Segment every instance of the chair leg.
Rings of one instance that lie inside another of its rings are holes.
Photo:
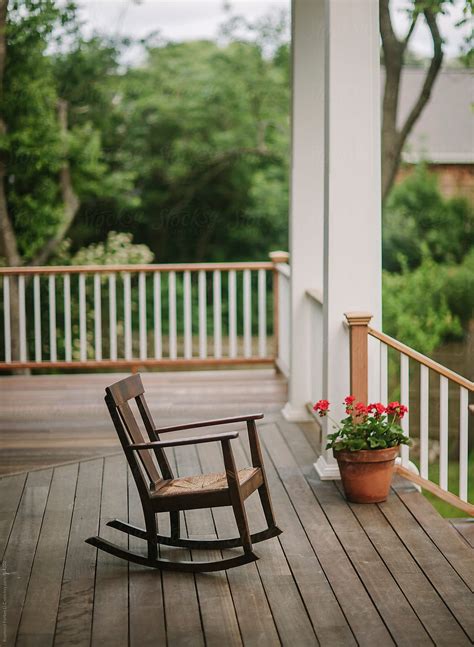
[[[179,511],[173,511],[169,513],[170,515],[170,535],[173,540],[179,539],[180,535],[180,515]]]
[[[268,528],[272,528],[276,526],[276,523],[267,483],[265,475],[264,478],[264,483],[258,488],[258,492],[264,513]]]
[[[231,502],[236,522],[241,540],[245,553],[252,553],[252,544],[243,498],[241,494],[238,478],[238,474],[229,440],[222,442],[223,455]]]
[[[148,559],[153,560],[157,559],[158,553],[158,549],[156,537],[157,537],[157,528],[156,515],[154,511],[144,510],[145,523],[146,529],[148,552]]]

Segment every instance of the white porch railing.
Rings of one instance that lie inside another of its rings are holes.
[[[309,348],[310,364],[309,368],[310,374],[310,384],[311,404],[322,398],[323,388],[323,294],[316,290],[308,290],[306,293],[309,311],[309,324],[311,333],[309,343]]]
[[[278,334],[278,342],[276,356],[276,364],[279,370],[287,377],[289,377],[290,371],[290,315],[291,311],[290,294],[290,267],[288,263],[288,254],[283,254],[279,253],[278,257],[276,254],[271,258],[275,263],[275,277],[276,279],[274,293],[275,297],[276,319]]]
[[[409,412],[402,422],[402,426],[406,434],[415,438],[418,442],[417,457],[420,475],[424,479],[429,479],[429,464],[430,442],[437,441],[439,449],[438,456],[439,487],[446,492],[451,491],[448,476],[449,456],[457,462],[459,469],[457,493],[462,501],[468,502],[469,454],[468,419],[469,415],[469,395],[474,392],[474,383],[383,333],[368,327],[368,335],[379,343],[380,351],[380,368],[381,400],[386,402],[390,379],[394,377],[390,365],[391,361],[399,366],[396,390],[400,393],[400,402],[410,404]],[[410,462],[410,446],[402,446],[401,465],[408,469]],[[430,381],[436,384],[437,388],[430,390]],[[436,425],[430,424],[431,417],[435,417]],[[389,361],[389,349],[392,349],[393,357]],[[435,401],[436,413],[431,405]],[[433,427],[437,432],[433,439]],[[449,450],[456,446],[455,452]],[[418,380],[418,389],[414,381]],[[418,418],[416,425],[414,415]]]
[[[368,326],[370,315],[347,314],[351,340],[351,390],[360,400],[367,393],[369,382],[376,376],[370,375],[368,356],[369,343],[378,345],[380,364],[379,368],[380,400],[385,403],[390,399],[396,399],[409,408],[409,413],[402,419],[402,427],[407,436],[417,441],[416,456],[412,456],[410,447],[404,445],[401,450],[401,463],[398,468],[399,473],[447,502],[473,516],[474,506],[468,499],[469,472],[469,396],[474,393],[474,383],[389,336]],[[436,463],[429,460],[431,448],[435,444],[437,450],[438,473],[436,480],[430,472]],[[449,479],[449,464],[458,473],[457,484]],[[415,466],[411,458],[419,464],[419,472],[412,470]],[[430,389],[430,381],[436,384],[437,389]]]
[[[245,263],[155,265],[11,267],[0,268],[0,370],[28,368],[83,368],[191,365],[240,364],[263,364],[276,362],[274,347],[278,347],[277,309],[273,304],[273,291],[278,292],[280,272],[276,270],[276,262],[251,262]],[[286,330],[288,325],[284,322],[279,330]],[[283,284],[281,293],[288,287]]]

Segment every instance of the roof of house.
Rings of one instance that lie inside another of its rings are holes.
[[[443,69],[434,83],[431,97],[408,139],[403,157],[407,162],[415,162],[421,159],[438,164],[474,164],[474,75],[471,69]],[[405,68],[402,74],[400,101],[400,108],[398,118],[400,126],[419,95],[427,70],[415,68]]]

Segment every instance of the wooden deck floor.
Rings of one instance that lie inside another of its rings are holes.
[[[474,551],[462,537],[419,493],[403,480],[397,481],[387,503],[376,505],[347,505],[336,483],[319,481],[312,466],[316,457],[311,428],[287,423],[278,415],[276,404],[285,397],[280,378],[275,380],[273,396],[267,395],[267,417],[259,426],[277,521],[284,531],[281,536],[255,546],[260,561],[228,572],[213,574],[162,573],[122,562],[83,543],[85,538],[97,533],[119,543],[125,538],[104,524],[114,516],[141,525],[138,499],[121,454],[110,454],[50,468],[0,478],[0,553],[2,557],[3,645],[48,645],[153,646],[314,645],[470,645],[474,639]],[[186,514],[186,532],[193,537],[233,536],[236,532],[230,512],[224,508],[212,511],[194,511]],[[217,444],[181,448],[171,455],[180,475],[222,468]],[[199,397],[197,418],[221,414],[225,404],[216,381],[213,393]],[[255,409],[255,400],[247,402],[258,387],[249,377],[240,391],[239,409]],[[257,499],[247,500],[252,529],[261,529],[264,523]],[[248,449],[243,432],[234,445],[239,465],[247,462]],[[215,559],[218,555],[194,551],[191,559]],[[130,538],[130,548],[142,551],[141,540]],[[160,531],[167,532],[166,518],[160,519]],[[188,557],[185,550],[174,549],[174,553]],[[33,417],[34,397],[28,400]],[[210,409],[209,400],[221,403]]]

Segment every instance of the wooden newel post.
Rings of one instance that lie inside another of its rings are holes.
[[[372,318],[371,313],[358,312],[344,313],[350,330],[350,386],[351,394],[355,397],[357,402],[368,404],[368,325]]]
[[[269,254],[270,259],[273,264],[273,283],[272,287],[273,293],[273,329],[275,358],[279,358],[279,277],[277,267],[278,264],[287,263],[289,262],[289,253],[284,251],[274,251]]]

